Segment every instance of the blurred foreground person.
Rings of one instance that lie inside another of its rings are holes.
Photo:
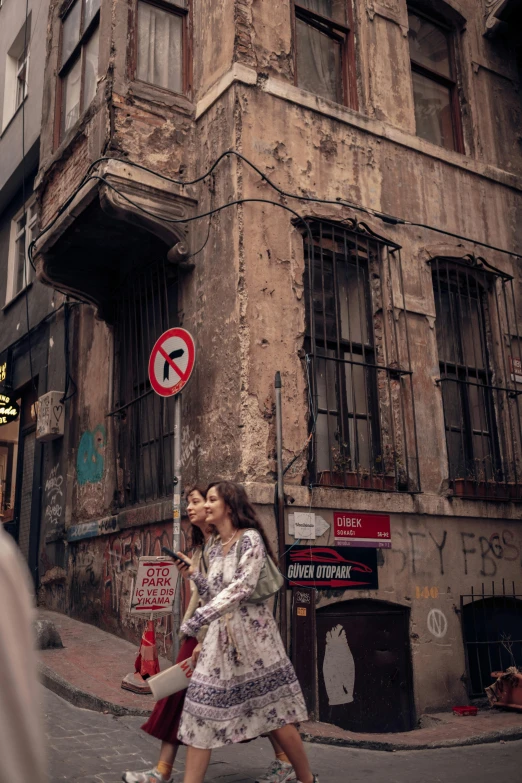
[[[43,725],[41,719],[38,699],[40,686],[37,680],[36,658],[32,625],[35,614],[32,584],[28,570],[15,543],[0,524],[0,670],[1,674],[0,703],[0,783],[43,783],[47,780]]]

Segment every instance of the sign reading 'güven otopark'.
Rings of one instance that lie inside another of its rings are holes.
[[[334,512],[334,539],[337,546],[380,548],[391,548],[391,538],[390,519],[389,515],[369,514],[348,511],[346,512]]]
[[[289,581],[296,586],[316,587],[320,589],[378,589],[377,556],[376,549],[366,548],[346,550],[347,548],[311,546],[293,546],[287,553],[286,574]]]

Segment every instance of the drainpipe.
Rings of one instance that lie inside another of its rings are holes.
[[[276,371],[275,379],[276,421],[276,442],[277,464],[277,511],[278,533],[278,544],[279,564],[280,568],[284,573],[285,565],[283,561],[285,549],[285,519],[284,512],[285,506],[283,472],[282,447],[282,410],[281,389],[282,385],[280,372]],[[285,649],[287,648],[287,613],[286,590],[286,581],[282,588],[280,607],[280,629]]]

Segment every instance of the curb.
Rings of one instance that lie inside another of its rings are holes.
[[[499,731],[495,731],[464,738],[414,743],[377,741],[338,737],[318,736],[302,730],[300,734],[303,741],[311,743],[385,752],[412,751],[460,747],[482,744],[490,744],[502,741],[508,742],[522,739],[522,726]],[[113,714],[120,717],[127,716],[149,717],[152,710],[147,710],[119,705],[95,696],[72,685],[51,669],[40,662],[38,668],[40,682],[47,688],[62,698],[78,707],[94,711]]]
[[[39,662],[38,667],[38,674],[40,682],[47,688],[62,698],[78,707],[100,712],[106,712],[118,716],[130,716],[149,717],[152,710],[147,710],[119,705],[93,695],[72,685],[50,668]]]
[[[462,747],[483,744],[491,744],[501,741],[508,742],[522,739],[522,726],[498,731],[488,732],[473,736],[456,739],[449,739],[432,742],[407,743],[399,741],[395,742],[364,740],[336,737],[320,737],[301,730],[300,735],[305,742],[386,752],[411,751],[418,751],[434,749]]]

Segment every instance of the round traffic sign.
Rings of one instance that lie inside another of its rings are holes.
[[[194,367],[195,359],[195,343],[189,332],[182,328],[176,327],[168,330],[162,334],[153,347],[149,361],[149,377],[152,387],[157,394],[166,397],[178,394],[187,383]]]

